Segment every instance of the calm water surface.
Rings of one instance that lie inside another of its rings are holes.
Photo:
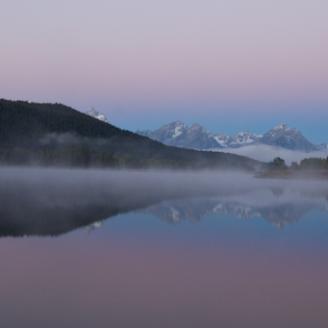
[[[161,175],[141,173],[84,173],[11,169],[3,169],[0,173],[0,252],[1,260],[0,303],[1,327],[289,327],[328,327],[328,215],[328,200],[325,183],[320,182],[249,182],[248,177],[239,177],[234,180],[204,176],[198,181],[207,181],[206,187],[191,188],[198,178],[189,174],[183,178],[176,176],[168,183],[168,173]]]

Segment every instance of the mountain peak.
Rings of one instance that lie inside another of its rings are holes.
[[[193,123],[191,127],[192,130],[205,130],[204,127],[197,123]]]
[[[293,150],[310,151],[318,150],[317,147],[306,139],[298,129],[291,128],[285,123],[280,123],[268,131],[264,134],[257,134],[247,131],[240,132],[233,136],[222,134],[209,132],[202,126],[195,123],[191,126],[186,125],[180,121],[176,121],[163,126],[157,130],[153,131],[143,132],[142,134],[161,142],[165,144],[188,148],[207,150],[230,148],[238,148],[249,145],[260,144],[270,145]]]
[[[106,116],[102,113],[101,113],[94,108],[92,108],[86,112],[86,114],[99,120],[104,122],[108,123],[108,120]]]
[[[184,127],[185,125],[182,121],[178,120],[176,121],[172,121],[174,122],[169,123],[166,125],[164,126],[171,127]]]
[[[272,130],[281,130],[286,131],[293,130],[285,123],[281,123],[277,124],[274,128],[273,126]]]
[[[293,128],[289,128],[287,124],[281,123],[265,133],[261,141],[265,144],[271,145],[293,150],[312,151],[316,150],[316,146],[310,142],[303,136],[301,132]]]

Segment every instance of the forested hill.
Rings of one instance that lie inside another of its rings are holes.
[[[99,167],[172,168],[189,168],[193,169],[210,168],[222,168],[252,170],[262,165],[258,162],[241,156],[217,152],[203,152],[166,146],[160,143],[139,135],[118,128],[110,124],[101,121],[61,104],[45,104],[20,101],[12,101],[0,99],[0,163],[20,165],[24,164],[74,166],[86,167],[95,166]]]
[[[61,104],[45,104],[16,101],[0,100],[0,117],[1,121],[0,140],[0,144],[6,144],[19,143],[36,139],[41,137],[46,134],[53,133],[61,134],[66,133],[73,133],[80,136],[91,138],[110,138],[116,135],[131,135],[131,133],[124,131],[109,124],[95,119],[89,116],[71,108]]]

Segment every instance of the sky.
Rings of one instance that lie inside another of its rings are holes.
[[[328,131],[326,122],[328,118],[328,2],[324,0],[160,0],[88,0],[0,0],[0,98],[31,100],[45,102],[60,102],[85,112],[92,107],[106,114],[113,124],[132,130],[154,128],[174,120],[181,120],[189,123],[198,122],[212,131],[230,133],[245,130],[263,132],[279,122],[284,122],[303,131],[308,138],[316,142],[328,142]]]

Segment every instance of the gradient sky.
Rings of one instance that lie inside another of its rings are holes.
[[[240,129],[261,132],[282,120],[300,129],[315,142],[328,141],[327,121],[328,117],[328,2],[324,0],[197,0],[121,0],[117,1],[105,0],[28,0],[1,0],[0,21],[0,97],[65,103],[83,111],[93,107],[107,114],[111,122],[124,128],[135,129],[154,128],[169,121],[180,119],[188,123],[199,122],[211,130],[232,133]]]

